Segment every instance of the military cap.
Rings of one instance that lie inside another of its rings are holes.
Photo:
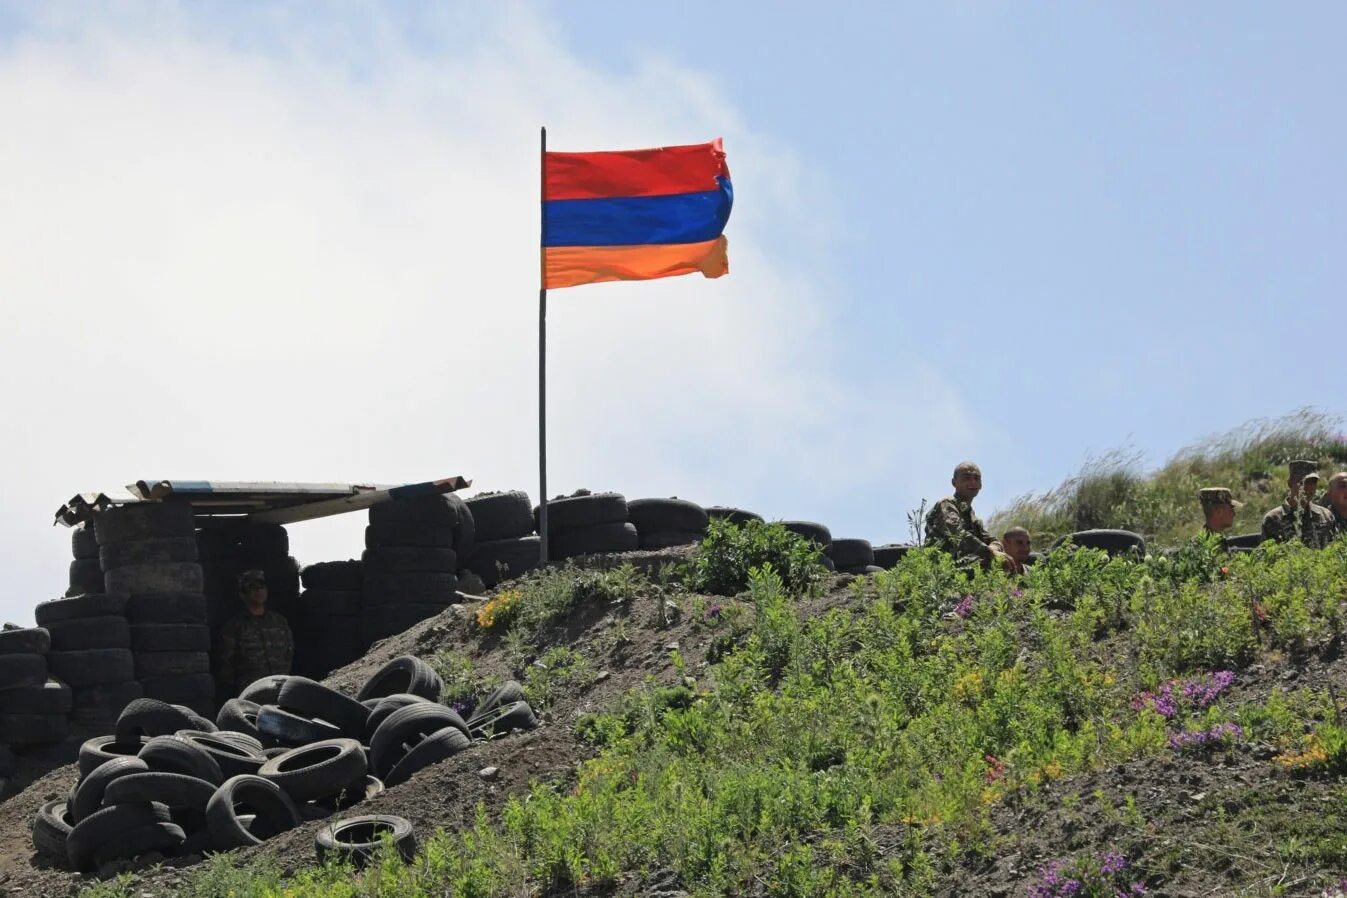
[[[1208,487],[1199,490],[1199,498],[1202,506],[1209,506],[1229,504],[1237,509],[1243,507],[1244,503],[1233,499],[1232,492],[1228,487]]]
[[[241,572],[238,576],[238,586],[242,590],[254,585],[259,585],[266,586],[266,579],[265,572],[259,569],[252,569]]]
[[[1317,462],[1312,460],[1297,459],[1289,462],[1289,474],[1292,479],[1318,479]]]

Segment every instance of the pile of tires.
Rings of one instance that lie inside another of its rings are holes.
[[[189,706],[206,715],[214,711],[214,685],[210,670],[211,635],[206,625],[203,570],[199,563],[193,514],[189,505],[167,502],[143,502],[114,507],[98,514],[94,521],[107,595],[125,595],[125,620],[116,628],[109,619],[104,639],[132,652],[134,676],[144,696]]]
[[[592,493],[586,490],[580,490],[570,496],[560,497],[548,502],[548,525],[549,559],[558,560],[587,555],[623,553],[638,549],[640,542],[636,526],[628,521],[628,503],[621,494],[610,492]],[[535,509],[535,526],[538,526],[539,511]]]
[[[91,728],[107,727],[125,704],[143,695],[142,685],[136,681],[127,615],[128,597],[123,594],[95,592],[39,603],[34,612],[38,626],[49,634],[50,646],[46,666],[57,685],[43,687],[54,690],[54,701],[65,706],[68,717],[78,725]]]
[[[360,657],[371,642],[363,630],[362,616],[363,562],[355,560],[316,563],[301,570],[302,590],[296,615],[289,621],[295,644],[294,671],[307,677],[318,679]]]
[[[289,621],[298,614],[300,589],[299,564],[289,553],[288,533],[281,524],[254,522],[231,518],[211,518],[204,521],[196,534],[205,581],[205,593],[208,605],[208,621],[214,639],[223,623],[243,612],[238,587],[238,575],[247,570],[261,570],[265,574],[268,590],[268,608],[279,613]]]
[[[114,734],[87,740],[79,750],[80,779],[68,798],[43,805],[33,824],[33,843],[39,853],[85,872],[127,858],[202,854],[256,845],[307,820],[323,819],[350,808],[471,746],[474,739],[488,739],[538,725],[516,682],[507,683],[485,698],[469,721],[436,700],[444,686],[435,671],[417,657],[405,656],[392,660],[372,677],[354,698],[302,676],[270,676],[251,685],[237,698],[224,703],[214,723],[181,706],[148,699],[131,702],[118,717]],[[349,831],[336,842],[360,842]]]
[[[363,564],[361,617],[365,634],[372,642],[399,633],[421,621],[438,614],[457,600],[459,554],[471,552],[475,537],[475,519],[465,503],[452,493],[384,503],[370,507]]]
[[[535,524],[531,501],[524,491],[482,493],[465,501],[474,519],[476,540],[472,551],[462,560],[462,570],[479,577],[485,587],[492,587],[504,580],[514,578],[537,568],[540,563],[540,539],[535,533]]]
[[[0,746],[27,746],[60,741],[66,737],[68,730],[68,717],[72,707],[70,686],[49,676],[48,658],[51,642],[50,632],[42,627],[32,628],[8,628],[0,631]],[[0,779],[11,775],[0,769]],[[7,749],[0,752],[12,761]]]
[[[637,530],[640,549],[654,550],[699,543],[706,534],[709,518],[707,511],[695,503],[675,498],[650,498],[633,500],[627,503],[627,519]]]

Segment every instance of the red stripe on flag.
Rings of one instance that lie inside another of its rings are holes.
[[[717,175],[729,176],[722,140],[718,138],[710,143],[639,150],[578,153],[550,152],[545,153],[545,200],[583,199],[652,196],[703,192],[717,189]]]

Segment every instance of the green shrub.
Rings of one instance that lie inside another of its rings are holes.
[[[684,576],[685,586],[694,591],[724,596],[734,596],[748,589],[751,569],[770,566],[779,573],[787,591],[793,596],[802,596],[816,591],[827,575],[818,547],[777,523],[749,521],[741,526],[724,519],[712,519],[705,538],[695,551]]]

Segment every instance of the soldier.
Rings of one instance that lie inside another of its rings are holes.
[[[1204,533],[1222,536],[1233,525],[1236,511],[1245,504],[1234,500],[1230,489],[1225,487],[1208,487],[1199,490],[1199,498],[1205,518]]]
[[[1318,476],[1315,462],[1308,460],[1292,460],[1289,464],[1288,497],[1281,505],[1269,511],[1263,518],[1262,529],[1264,540],[1285,541],[1295,539],[1310,547],[1318,548],[1324,545],[1334,525],[1332,516],[1324,507],[1314,504],[1311,500],[1317,490]]]
[[[986,569],[995,560],[1008,571],[1015,572],[1017,564],[1004,553],[1001,543],[992,537],[972,508],[972,502],[981,490],[982,482],[980,468],[972,462],[963,462],[956,467],[951,481],[955,495],[938,500],[926,517],[924,546],[940,548],[952,555],[961,568],[969,569],[976,564]]]
[[[1347,470],[1334,474],[1329,480],[1324,499],[1327,509],[1332,517],[1332,523],[1326,541],[1347,535]]]
[[[1016,526],[1009,529],[1003,534],[1001,541],[1006,555],[1012,559],[1018,567],[1020,572],[1031,562],[1032,545],[1030,532],[1025,528]]]
[[[282,615],[267,608],[268,593],[264,571],[248,570],[238,576],[240,598],[244,603],[243,613],[225,623],[221,629],[216,660],[218,683],[221,691],[231,697],[256,680],[269,675],[290,673],[293,656],[293,638],[288,624]]]

